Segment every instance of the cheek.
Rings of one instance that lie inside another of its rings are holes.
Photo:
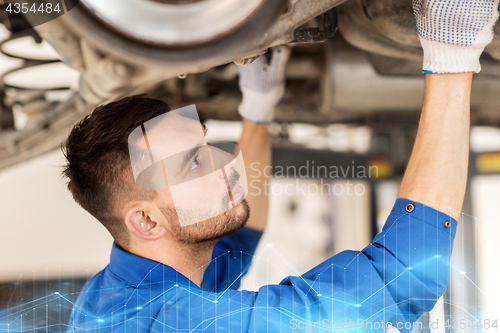
[[[228,193],[225,179],[222,170],[212,171],[212,167],[209,159],[204,158],[204,161],[184,180],[176,183],[167,190],[164,194],[165,199],[170,203],[186,210],[190,204],[196,207],[209,207],[212,205],[220,203],[222,197]]]
[[[218,215],[224,212],[221,208],[221,199],[227,192],[226,186],[223,178],[214,172],[187,182],[169,187],[176,210],[184,215],[179,215],[179,221],[181,225],[185,225],[195,223]],[[196,220],[191,221],[192,217]]]
[[[221,170],[214,172],[209,172],[203,177],[199,177],[199,188],[200,190],[196,192],[196,196],[199,200],[203,200],[207,202],[212,204],[220,202],[222,196],[228,194],[226,183]]]

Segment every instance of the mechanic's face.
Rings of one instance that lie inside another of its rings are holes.
[[[172,232],[177,238],[187,242],[221,237],[242,227],[248,218],[248,207],[244,199],[247,189],[246,175],[241,154],[237,146],[227,147],[225,151],[206,144],[204,129],[198,121],[169,112],[156,123],[145,123],[144,128],[146,133],[147,143],[153,156],[164,159],[156,163],[157,167],[152,168],[153,173],[148,172],[147,177],[153,181],[153,188],[165,188],[159,190],[162,210],[172,224]]]

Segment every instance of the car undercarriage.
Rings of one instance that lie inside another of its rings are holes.
[[[286,71],[287,91],[275,114],[279,136],[286,136],[286,125],[292,123],[307,123],[322,126],[339,123],[391,128],[413,135],[423,95],[423,77],[421,73],[422,51],[415,28],[410,1],[392,0],[324,0],[251,0],[241,3],[230,0],[107,0],[66,1],[66,13],[44,23],[31,14],[3,15],[0,20],[12,33],[0,45],[1,53],[17,61],[16,66],[3,73],[1,83],[0,140],[0,168],[10,166],[59,147],[72,125],[99,104],[132,94],[146,94],[166,101],[173,109],[194,103],[202,119],[238,120],[237,107],[241,99],[237,81],[237,64],[247,64],[273,46],[289,44],[293,51]],[[481,61],[483,69],[475,81],[472,98],[472,124],[500,126],[499,95],[495,91],[500,89],[500,34],[486,49]],[[77,87],[58,85],[39,87],[15,84],[12,78],[24,72],[60,62],[80,74]],[[20,41],[33,44],[49,43],[58,54],[56,58],[38,59],[11,52],[9,46]],[[494,31],[500,32],[498,22]]]

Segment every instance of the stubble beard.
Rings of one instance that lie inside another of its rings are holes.
[[[244,227],[250,215],[250,209],[245,199],[243,201],[231,209],[219,215],[194,224],[188,225],[183,227],[179,224],[176,211],[173,208],[167,207],[160,208],[163,214],[171,222],[171,234],[177,241],[186,245],[203,244],[214,244],[221,239],[236,232]]]

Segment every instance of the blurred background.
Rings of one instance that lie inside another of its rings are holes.
[[[59,148],[73,124],[100,103],[135,93],[143,93],[165,100],[173,109],[194,103],[208,128],[207,141],[237,141],[241,132],[236,108],[241,98],[237,84],[237,64],[248,63],[271,46],[287,43],[294,49],[287,70],[287,91],[277,110],[276,122],[269,127],[272,134],[274,177],[268,187],[271,201],[268,227],[258,248],[252,268],[243,281],[241,289],[256,290],[264,284],[276,284],[289,275],[300,275],[337,252],[363,249],[381,229],[395,201],[400,182],[415,137],[423,94],[423,77],[421,73],[421,52],[411,21],[411,7],[396,1],[327,1],[317,8],[308,1],[289,1],[287,7],[266,7],[265,1],[250,1],[255,7],[241,13],[243,24],[228,21],[217,27],[229,32],[224,38],[214,29],[213,36],[183,35],[180,41],[166,34],[155,37],[146,30],[129,31],[122,23],[106,16],[109,9],[89,0],[81,3],[66,14],[32,28],[34,18],[2,15],[0,30],[0,227],[0,332],[65,332],[72,305],[86,280],[107,265],[113,240],[100,223],[74,203],[61,176],[64,159]],[[415,332],[455,332],[461,329],[428,329],[428,322],[437,320],[500,320],[500,287],[497,281],[500,270],[498,263],[500,228],[496,211],[500,198],[500,93],[497,35],[496,39],[482,58],[483,70],[475,79],[472,101],[471,155],[468,190],[455,241],[449,287],[433,311],[420,319],[424,328]],[[256,35],[243,46],[230,39],[246,34]],[[154,1],[156,5],[174,10],[175,2]],[[175,26],[146,27],[168,31]],[[132,17],[132,23],[145,24],[140,18]],[[253,12],[255,23],[244,18]],[[465,331],[481,331],[486,329],[468,327]],[[263,15],[262,10],[275,14]]]

